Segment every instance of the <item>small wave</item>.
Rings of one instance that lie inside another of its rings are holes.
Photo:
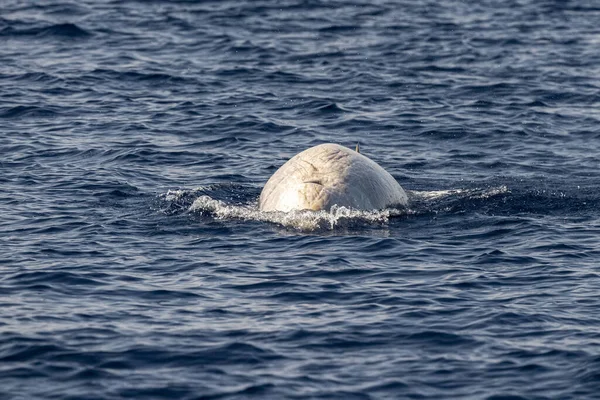
[[[344,110],[337,104],[333,102],[328,102],[325,104],[317,107],[316,110],[323,113],[337,113],[344,112]]]
[[[507,201],[507,196],[511,195],[512,191],[505,185],[495,187],[441,190],[433,191],[408,191],[410,208],[408,214],[417,215],[447,213],[454,214],[472,211],[484,212],[496,212],[500,209],[499,205]]]
[[[360,26],[354,25],[333,25],[325,27],[319,29],[319,32],[327,33],[350,32],[356,31],[360,29]]]
[[[74,38],[81,38],[91,36],[89,32],[81,28],[74,24],[70,23],[66,23],[64,24],[58,24],[43,28],[39,30],[38,36],[56,36]]]
[[[44,117],[48,118],[55,117],[59,115],[58,113],[46,107],[26,106],[19,105],[5,110],[0,109],[0,118],[7,118],[30,117]]]
[[[91,36],[91,33],[71,23],[64,23],[62,24],[56,24],[48,26],[25,29],[16,29],[9,26],[0,31],[0,36],[24,36],[47,37],[78,38],[83,38]]]
[[[123,71],[111,69],[99,68],[88,73],[86,77],[94,79],[101,79],[109,81],[115,80],[129,82],[148,82],[152,84],[182,84],[193,83],[193,81],[186,78],[171,74],[151,72],[135,71]]]
[[[451,197],[457,198],[484,199],[492,197],[497,195],[510,193],[509,188],[504,185],[499,187],[480,189],[455,189],[431,191],[414,191],[410,192],[411,198],[428,201],[441,199]]]
[[[32,82],[36,82],[40,83],[49,84],[60,82],[63,81],[56,76],[45,72],[27,72],[25,73],[0,75],[0,79],[8,79],[16,81]]]

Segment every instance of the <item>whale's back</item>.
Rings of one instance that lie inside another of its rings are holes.
[[[407,204],[407,196],[403,189],[392,176],[375,162],[357,152],[336,144],[323,144],[308,149],[294,156],[275,172],[264,187],[259,200],[259,206],[262,211],[321,210],[328,210],[334,205],[343,206],[361,210],[383,209],[390,206]]]

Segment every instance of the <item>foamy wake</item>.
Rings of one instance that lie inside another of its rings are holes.
[[[216,199],[206,194],[212,192],[215,188],[209,187],[192,190],[171,190],[160,196],[167,204],[164,210],[177,213],[185,211],[205,215],[217,220],[239,220],[267,222],[302,231],[314,231],[331,230],[365,226],[386,226],[389,222],[390,218],[408,215],[416,215],[433,211],[448,201],[459,201],[463,199],[484,199],[511,192],[505,185],[496,188],[443,190],[437,191],[408,191],[410,207],[405,209],[398,209],[392,208],[383,210],[361,211],[344,207],[333,206],[330,211],[319,211],[263,212],[259,210],[256,201],[248,204],[234,203]],[[227,198],[237,197],[229,192]]]
[[[364,224],[373,225],[384,225],[388,223],[390,217],[404,214],[404,210],[391,209],[372,211],[363,211],[355,210],[344,207],[333,206],[330,211],[302,211],[280,212],[261,212],[256,205],[231,205],[219,200],[213,199],[209,196],[204,195],[197,198],[189,208],[189,212],[197,212],[210,214],[214,218],[220,220],[227,220],[232,219],[262,221],[277,224],[286,227],[306,231],[311,231],[333,229],[340,227],[346,227]]]

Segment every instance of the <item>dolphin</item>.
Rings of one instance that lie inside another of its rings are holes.
[[[355,151],[337,144],[327,143],[313,147],[301,152],[290,159],[273,174],[262,190],[259,201],[259,210],[269,212],[275,211],[288,212],[294,210],[330,210],[335,205],[364,211],[382,209],[393,206],[408,206],[408,199],[404,190],[392,176],[375,162],[360,153],[358,144]]]

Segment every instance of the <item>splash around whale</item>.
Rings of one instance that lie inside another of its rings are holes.
[[[407,206],[409,200],[404,190],[392,176],[375,162],[358,152],[336,144],[327,143],[310,148],[294,156],[275,172],[263,188],[259,201],[259,210],[268,212],[275,211],[288,212],[294,210],[329,210],[335,205],[365,211],[381,209],[396,206]]]

